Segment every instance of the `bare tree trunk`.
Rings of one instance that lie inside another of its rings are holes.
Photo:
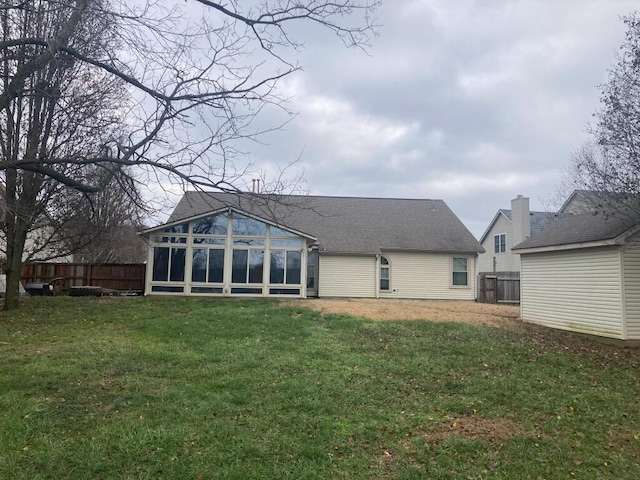
[[[4,310],[8,310],[17,308],[19,303],[19,286],[21,274],[22,260],[22,253],[24,249],[27,234],[28,226],[24,220],[20,215],[16,215],[16,191],[17,173],[13,170],[7,171],[6,182],[6,196],[5,200],[6,204],[5,221],[6,245],[7,262],[6,281],[6,289],[4,306]]]
[[[6,289],[4,307],[4,311],[18,308],[19,304],[19,286],[21,277],[22,263],[21,253],[24,249],[24,245],[26,240],[26,229],[22,228],[21,231],[14,231],[13,238],[7,238],[7,254]]]
[[[17,309],[19,305],[19,288],[22,266],[22,257],[31,220],[31,215],[36,205],[36,194],[40,183],[36,177],[29,173],[23,176],[23,190],[18,198],[17,190],[18,176],[16,170],[9,170],[6,176],[5,215],[6,251],[7,256],[6,289],[5,300],[3,310]]]

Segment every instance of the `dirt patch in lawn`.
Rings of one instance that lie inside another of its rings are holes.
[[[425,434],[425,438],[429,441],[434,443],[438,443],[452,436],[457,436],[466,439],[483,440],[489,443],[501,443],[525,433],[524,429],[514,421],[508,418],[499,418],[491,419],[476,417],[461,417],[442,425],[434,431]]]
[[[518,329],[521,323],[518,319],[519,313],[519,306],[483,304],[472,302],[380,299],[308,299],[300,301],[304,306],[327,314],[341,314],[366,318],[378,321],[391,320],[426,320],[438,322],[459,322],[510,329]]]

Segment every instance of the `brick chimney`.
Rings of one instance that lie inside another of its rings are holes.
[[[519,195],[515,199],[511,200],[512,220],[513,232],[511,246],[515,246],[531,236],[530,208],[529,203],[529,198]]]

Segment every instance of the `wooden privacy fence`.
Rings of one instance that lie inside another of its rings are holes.
[[[34,262],[22,265],[21,280],[23,284],[38,282],[50,283],[55,279],[57,293],[68,293],[72,287],[87,286],[101,287],[105,289],[116,290],[122,292],[141,294],[144,290],[146,264],[103,264]]]
[[[483,303],[501,303],[520,304],[520,276],[519,272],[483,272],[478,275],[478,302]]]

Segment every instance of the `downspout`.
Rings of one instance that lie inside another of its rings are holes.
[[[147,262],[145,270],[145,278],[144,295],[146,296],[151,293],[151,283],[153,275],[154,249],[152,242],[151,236],[147,236],[147,247],[148,249]]]

